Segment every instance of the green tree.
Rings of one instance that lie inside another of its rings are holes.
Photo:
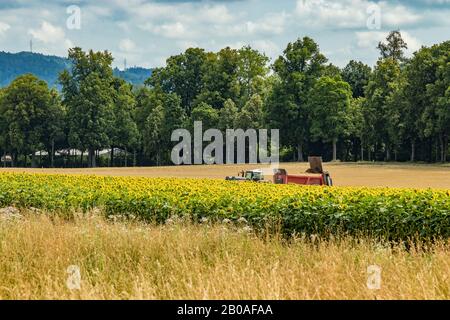
[[[415,53],[413,57],[407,63],[405,69],[406,79],[403,91],[404,104],[401,114],[404,125],[404,139],[411,144],[411,153],[410,160],[415,161],[418,147],[424,150],[428,149],[431,153],[435,141],[438,140],[439,148],[441,152],[440,157],[442,161],[442,151],[445,155],[448,143],[445,143],[445,130],[440,132],[439,127],[443,128],[442,124],[449,123],[445,119],[446,111],[439,116],[436,111],[440,109],[439,99],[445,96],[445,91],[448,87],[448,79],[446,85],[444,73],[438,70],[445,70],[445,59],[448,59],[448,53],[450,45],[450,40],[443,43],[430,47],[423,47]],[[429,154],[424,156],[422,152],[422,159],[427,159],[432,160],[433,156]]]
[[[367,65],[361,62],[358,62],[354,60],[351,60],[342,71],[341,73],[343,80],[349,83],[352,88],[353,96],[355,98],[363,97],[364,95],[365,86],[367,85],[371,74],[371,68]]]
[[[221,109],[224,103],[228,98],[234,101],[239,101],[241,90],[239,79],[240,62],[239,51],[228,47],[221,50],[217,53],[208,53],[207,57],[202,69],[203,75],[203,87],[201,92],[197,97],[194,104],[198,105],[203,102],[211,106],[216,109]]]
[[[383,60],[379,60],[366,88],[366,102],[364,110],[365,122],[371,133],[369,140],[372,144],[377,144],[384,147],[386,161],[391,161],[391,150],[397,139],[391,135],[392,129],[396,124],[398,119],[397,110],[390,109],[389,99],[392,94],[396,81],[400,76],[400,66],[394,59],[388,58]]]
[[[35,153],[45,147],[47,139],[46,134],[53,131],[51,127],[52,126],[51,119],[59,114],[49,115],[57,109],[54,92],[50,91],[45,82],[30,74],[26,74],[15,79],[8,87],[3,90],[0,108],[1,120],[0,129],[2,134],[3,149],[11,154],[15,163],[19,155],[24,155],[25,159],[31,154],[33,168],[37,166],[35,157]]]
[[[165,101],[163,106],[164,114],[164,118],[162,124],[162,139],[159,146],[163,153],[163,157],[162,159],[166,164],[170,162],[171,140],[171,136],[173,131],[181,128],[185,128],[187,118],[185,113],[181,105],[181,101],[177,94],[170,94],[165,96]]]
[[[164,118],[164,109],[160,104],[153,109],[151,113],[147,118],[145,122],[145,126],[143,135],[144,141],[144,152],[150,155],[154,154],[156,157],[156,165],[159,166],[161,162],[161,154],[162,150],[161,146],[164,142],[163,134]]]
[[[70,145],[81,150],[88,150],[89,161],[88,162],[90,167],[96,167],[96,162],[95,151],[99,149],[110,145],[110,140],[108,134],[111,130],[110,127],[113,123],[113,75],[111,66],[113,59],[109,52],[95,52],[91,50],[87,53],[83,52],[81,48],[69,49],[69,53],[68,57],[72,64],[70,72],[66,70],[60,76],[60,81],[64,98],[63,102],[67,108],[69,127],[69,134],[68,139]]]
[[[136,124],[133,118],[133,115],[135,111],[136,103],[135,97],[132,91],[132,86],[121,79],[116,78],[114,81],[114,87],[115,91],[114,93],[113,116],[113,124],[111,127],[110,141],[111,145],[111,157],[110,162],[111,166],[114,166],[114,148],[122,148],[125,153],[125,166],[127,166],[128,154],[128,150],[136,151],[139,145],[140,139],[140,135]]]
[[[427,93],[427,85],[435,82],[435,71],[432,63],[430,63],[432,57],[430,48],[425,47],[414,54],[413,58],[407,63],[405,71],[407,80],[405,84],[404,91],[405,104],[402,114],[405,126],[404,131],[404,137],[409,142],[411,147],[410,156],[410,161],[416,161],[416,147],[419,143],[426,135],[424,128],[423,118],[424,110],[430,103]]]
[[[248,102],[245,105],[239,113],[237,117],[234,125],[236,128],[240,128],[245,130],[250,129],[258,129],[263,128],[264,117],[263,102],[261,98],[258,94],[254,94]]]
[[[44,136],[43,143],[44,147],[47,151],[50,157],[50,166],[54,168],[54,163],[55,153],[58,148],[65,146],[66,142],[66,111],[61,102],[61,98],[59,94],[56,89],[51,89],[50,93],[51,97],[50,109],[48,114],[46,118],[46,124],[44,127]]]
[[[341,72],[342,72],[340,68],[336,66],[331,63],[330,63],[324,67],[321,74],[323,76],[327,76],[333,78],[337,77],[341,77]]]
[[[240,105],[242,106],[255,94],[262,92],[264,84],[264,78],[268,75],[269,69],[267,65],[269,61],[268,57],[249,46],[245,46],[238,51],[239,58],[237,76],[241,91],[241,101]]]
[[[225,133],[226,129],[231,129],[235,128],[235,124],[238,116],[238,109],[235,104],[231,99],[229,99],[225,101],[224,106],[219,112],[219,117],[218,128],[223,131],[224,131]]]
[[[271,96],[268,98],[266,107],[268,122],[271,128],[283,129],[280,132],[280,137],[283,142],[289,146],[295,146],[297,149],[298,160],[303,162],[303,147],[308,142],[309,124],[309,112],[307,106],[308,93],[317,79],[321,76],[327,61],[324,55],[320,53],[318,45],[309,37],[305,37],[293,43],[289,43],[283,54],[275,62],[273,68],[279,79],[274,85]]]
[[[388,58],[392,59],[397,62],[405,61],[404,52],[405,49],[408,49],[407,43],[403,40],[400,31],[391,31],[387,37],[385,42],[379,42],[377,47],[380,51],[381,57],[384,59]]]
[[[162,68],[158,68],[153,71],[151,78],[147,80],[147,84],[154,87],[159,87],[166,93],[176,93],[181,99],[181,104],[188,116],[193,108],[194,101],[203,87],[203,66],[205,63],[207,55],[203,49],[197,48],[189,48],[182,54],[167,58],[166,67]]]
[[[138,128],[141,133],[143,138],[142,145],[142,150],[145,155],[149,156],[159,164],[168,162],[171,143],[171,134],[173,130],[184,127],[185,125],[186,114],[181,106],[181,99],[177,94],[173,93],[168,94],[162,91],[160,87],[154,87],[152,88],[141,88],[136,94],[136,105],[135,116]],[[151,132],[153,130],[156,132]]]
[[[424,108],[423,120],[425,123],[425,132],[427,136],[436,135],[439,145],[439,160],[445,163],[448,153],[448,147],[450,132],[450,40],[438,45],[431,46],[431,61],[428,61],[433,65],[434,73],[434,82],[426,86],[426,90],[427,96],[430,103]]]
[[[337,78],[333,78],[325,76],[318,80],[310,91],[308,104],[311,115],[311,135],[313,140],[321,140],[325,142],[331,142],[333,147],[333,161],[337,161],[337,143],[339,138],[348,134],[349,120],[348,111],[349,113],[351,94],[351,88],[349,84]]]
[[[192,121],[191,125],[193,125],[194,121],[202,121],[203,129],[204,130],[215,128],[217,128],[219,123],[219,112],[211,106],[207,104],[202,102],[197,106],[193,109],[191,116]]]
[[[405,131],[405,119],[404,114],[406,107],[405,91],[404,90],[406,82],[405,72],[400,71],[399,76],[390,83],[390,92],[386,99],[386,117],[388,121],[385,126],[390,143],[390,147],[394,153],[394,161],[398,160],[397,156],[400,150],[402,142],[404,141]]]
[[[348,113],[348,120],[349,118],[348,127],[348,131],[353,148],[354,159],[356,162],[357,158],[358,151],[357,149],[359,144],[359,157],[360,161],[364,161],[364,150],[366,143],[366,129],[364,121],[364,112],[363,108],[365,103],[365,98],[361,97],[357,98],[351,98]]]
[[[171,147],[171,135],[174,130],[184,128],[186,127],[187,116],[181,106],[181,102],[180,98],[176,95],[172,94],[173,95],[167,95],[165,98],[164,108],[165,114],[164,137],[165,141],[164,145],[166,149]],[[169,157],[169,152],[167,152],[167,160]]]
[[[7,139],[6,135],[7,129],[7,122],[2,112],[0,115],[0,149],[1,153],[0,153],[2,156],[6,156],[7,150],[6,150],[8,146],[7,143]],[[5,88],[0,88],[0,108],[2,108],[4,96],[5,94]],[[6,166],[6,161],[4,161],[2,165]]]
[[[139,131],[143,132],[145,125],[146,120],[154,108],[158,105],[163,105],[165,100],[166,94],[158,87],[153,88],[145,87],[140,87],[135,93],[136,105],[134,115],[135,113],[135,120]]]

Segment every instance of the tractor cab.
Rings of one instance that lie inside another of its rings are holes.
[[[264,180],[264,176],[263,175],[262,170],[251,170],[245,172],[245,180],[252,181],[259,181]]]
[[[264,180],[264,176],[262,170],[260,169],[254,169],[256,170],[252,170],[242,171],[238,173],[238,176],[232,176],[226,177],[226,180],[243,181],[252,181],[259,182]]]

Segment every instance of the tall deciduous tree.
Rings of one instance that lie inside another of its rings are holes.
[[[403,39],[401,35],[400,31],[391,31],[387,37],[385,42],[380,42],[377,47],[380,51],[380,53],[383,59],[389,58],[394,60],[398,62],[401,62],[405,60],[404,54],[404,50],[408,48],[407,43]]]
[[[53,93],[49,89],[46,83],[33,75],[29,74],[18,77],[3,91],[0,107],[1,121],[1,129],[3,140],[3,148],[13,155],[13,159],[17,161],[17,156],[20,154],[26,157],[31,154],[32,162],[32,166],[36,167],[35,155],[36,151],[41,150],[46,146],[47,138],[46,134],[53,131],[53,117],[59,117],[59,109]],[[56,115],[51,113],[56,111]]]
[[[337,143],[339,138],[348,134],[349,122],[349,118],[348,114],[350,106],[351,93],[351,89],[350,85],[339,78],[325,77],[320,78],[315,84],[310,91],[310,95],[308,104],[311,118],[311,135],[313,139],[332,143],[333,151],[333,161],[337,161]]]
[[[247,130],[248,129],[259,129],[263,127],[264,121],[264,117],[263,102],[261,98],[258,94],[254,94],[247,102],[238,115],[235,122],[235,127]]]
[[[293,43],[289,43],[283,54],[275,62],[273,67],[280,80],[274,86],[273,92],[267,103],[267,117],[272,128],[283,128],[281,135],[281,139],[288,145],[297,147],[298,161],[303,161],[303,147],[308,141],[309,124],[308,120],[309,116],[309,112],[307,106],[307,101],[308,93],[317,79],[321,76],[327,61],[324,55],[320,53],[318,45],[309,37],[305,37]]]
[[[212,128],[217,128],[219,123],[219,112],[211,106],[207,104],[202,102],[197,106],[193,109],[191,116],[191,121],[192,121],[191,125],[193,126],[194,121],[200,121],[202,122],[203,130],[214,129]]]
[[[111,158],[110,162],[112,167],[114,164],[114,150],[116,147],[124,149],[125,153],[125,166],[127,166],[128,152],[130,149],[135,151],[139,145],[140,137],[136,122],[134,121],[133,116],[135,111],[136,103],[131,84],[127,83],[120,79],[115,79],[114,86],[113,123],[111,127],[110,141],[111,145]]]
[[[269,69],[267,65],[269,61],[268,57],[249,46],[245,46],[238,51],[239,56],[238,69],[238,79],[240,86],[241,94],[240,105],[243,106],[255,94],[260,94],[264,89],[264,78],[268,75]]]
[[[203,73],[203,67],[205,63],[207,55],[203,49],[197,48],[189,48],[182,54],[167,58],[166,67],[162,68],[158,68],[154,70],[150,79],[148,79],[147,84],[154,87],[159,87],[166,93],[176,93],[181,99],[181,105],[184,109],[187,115],[189,115],[193,107],[194,101],[204,86]]]
[[[425,109],[430,103],[427,93],[427,85],[435,82],[435,71],[431,62],[431,53],[430,49],[425,47],[414,54],[414,55],[407,65],[405,71],[407,79],[404,89],[404,94],[405,102],[404,109],[402,114],[405,126],[404,130],[405,132],[404,137],[410,145],[410,160],[415,162],[417,152],[416,150],[419,143],[426,135],[424,130],[425,126],[423,122],[423,114]]]
[[[349,125],[348,129],[351,141],[352,141],[353,149],[355,160],[357,160],[357,156],[358,151],[356,149],[359,142],[360,152],[359,157],[360,161],[364,161],[364,149],[366,142],[366,134],[367,136],[366,127],[364,121],[364,116],[363,109],[366,98],[360,97],[351,99],[348,113],[349,119]]]
[[[6,134],[7,130],[7,123],[5,117],[0,114],[0,148],[1,154],[0,154],[2,157],[6,157],[8,151],[6,150],[8,147]],[[0,108],[2,108],[5,91],[5,88],[0,88]],[[4,158],[3,161],[3,165],[6,166],[6,158]]]
[[[388,57],[387,59],[379,60],[366,88],[366,102],[364,116],[365,114],[365,121],[371,132],[370,141],[374,144],[384,145],[385,161],[391,161],[391,151],[397,140],[391,135],[392,129],[396,124],[398,119],[397,110],[390,109],[389,98],[394,90],[395,83],[400,76],[400,67],[397,61]]]
[[[177,94],[173,93],[168,94],[162,91],[160,87],[155,87],[151,88],[142,88],[137,93],[137,99],[135,115],[138,128],[142,135],[142,147],[144,153],[158,163],[169,159],[169,150],[171,142],[171,134],[173,130],[181,128],[185,125],[185,120],[186,116],[181,104],[181,99]]]
[[[434,135],[437,137],[439,145],[439,157],[441,162],[445,162],[448,154],[448,148],[450,133],[450,40],[439,45],[435,45],[430,48],[431,52],[431,59],[428,61],[433,65],[435,81],[426,87],[427,96],[430,103],[425,107],[423,119],[426,124],[425,129],[426,134],[430,136]]]
[[[162,149],[160,144],[164,143],[163,133],[164,129],[164,109],[161,105],[157,105],[152,111],[145,121],[144,134],[143,132],[144,144],[144,152],[150,155],[155,155],[156,161],[156,165],[160,165]]]
[[[352,88],[353,96],[355,98],[363,97],[364,95],[365,86],[367,85],[370,77],[371,72],[371,68],[367,65],[361,62],[358,62],[354,60],[351,60],[342,71],[341,73],[343,80],[349,83]]]
[[[385,125],[390,143],[390,147],[394,153],[394,160],[397,161],[401,145],[405,135],[405,123],[406,119],[403,115],[406,108],[406,102],[404,89],[407,81],[404,72],[400,71],[399,76],[390,83],[390,92],[386,100],[386,117],[388,121]]]
[[[69,59],[72,63],[72,67],[70,71],[64,71],[60,76],[60,81],[63,87],[62,91],[64,96],[63,101],[67,108],[69,125],[69,143],[73,146],[82,150],[88,149],[89,163],[89,167],[96,167],[96,162],[95,151],[99,149],[110,145],[110,140],[108,134],[113,123],[113,75],[111,66],[113,59],[109,52],[98,52],[90,51],[86,53],[80,48],[69,49]]]
[[[220,109],[228,98],[229,99],[238,102],[241,92],[241,88],[238,77],[239,75],[240,59],[238,50],[237,50],[228,47],[221,50],[217,53],[208,53],[207,58],[202,68],[203,76],[203,87],[201,93],[196,97],[195,106],[203,102],[211,106],[216,109]]]
[[[227,99],[229,100],[226,100],[222,109],[220,110],[219,115],[219,119],[218,128],[224,132],[228,129],[232,129],[235,128],[235,124],[238,116],[238,109],[235,104],[231,99]]]
[[[54,167],[54,163],[55,153],[57,149],[66,145],[66,109],[62,106],[61,102],[61,98],[59,94],[56,89],[52,89],[50,93],[52,100],[50,107],[49,113],[46,118],[46,125],[44,128],[44,137],[43,144],[49,155],[50,165],[52,167]]]

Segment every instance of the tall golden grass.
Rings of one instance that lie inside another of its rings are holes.
[[[259,237],[240,228],[236,228],[220,225],[191,225],[183,223],[163,226],[146,225],[138,222],[107,221],[98,214],[87,215],[68,221],[49,214],[34,214],[26,213],[24,219],[0,220],[0,299],[450,299],[450,245],[440,242],[428,247],[406,250],[400,246],[385,245],[365,239],[349,239],[328,241],[295,239],[288,243],[275,236]],[[370,290],[367,286],[367,268],[370,264],[382,267],[380,290]],[[66,269],[71,265],[79,266],[81,276],[80,289],[69,289],[67,285],[68,274]]]

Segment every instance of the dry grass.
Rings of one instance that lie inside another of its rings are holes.
[[[362,186],[373,187],[377,186],[388,187],[437,188],[450,188],[450,166],[446,165],[389,164],[363,164],[341,163],[324,163],[324,169],[330,171],[336,186]],[[167,177],[204,178],[224,179],[225,176],[231,175],[235,175],[242,170],[258,168],[262,165],[233,165],[158,167],[132,168],[107,168],[83,169],[0,169],[0,172],[5,171],[34,172],[72,174],[92,174],[122,176]],[[279,166],[287,169],[289,173],[296,174],[304,172],[308,166],[306,163],[284,163]]]
[[[450,299],[450,245],[441,243],[435,244],[432,248],[407,252],[401,248],[392,248],[368,241],[357,243],[351,240],[312,243],[300,240],[287,244],[276,238],[263,238],[224,226],[193,225],[150,226],[135,222],[108,222],[96,215],[78,218],[70,222],[44,214],[32,215],[28,213],[24,219],[10,221],[0,220],[0,299],[225,299]],[[375,264],[382,267],[382,285],[380,290],[369,290],[366,286],[368,266]],[[69,265],[79,265],[82,281],[80,290],[69,290],[66,285],[67,275],[66,270]]]

